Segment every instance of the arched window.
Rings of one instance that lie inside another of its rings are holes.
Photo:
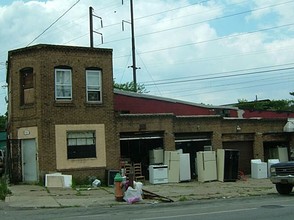
[[[21,95],[20,100],[20,104],[21,106],[26,105],[30,105],[34,104],[35,100],[34,82],[33,72],[33,68],[29,67],[27,67],[20,70],[20,86],[21,84],[20,93]]]

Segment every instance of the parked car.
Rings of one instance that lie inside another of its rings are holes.
[[[274,164],[272,165],[270,169],[271,175],[270,179],[272,183],[274,183],[276,186],[276,190],[277,190],[279,194],[286,195],[291,193],[294,185],[294,161],[288,161],[290,162],[285,162]]]

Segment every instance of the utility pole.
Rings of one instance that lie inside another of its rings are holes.
[[[131,24],[131,35],[132,53],[132,66],[130,66],[133,70],[133,78],[134,88],[134,92],[137,92],[137,87],[136,70],[138,69],[136,65],[135,42],[134,24],[134,17],[133,4],[133,0],[130,0],[130,8],[131,18],[131,22],[126,22]],[[122,0],[122,4],[123,4],[123,0]],[[125,22],[124,20],[123,22]]]
[[[90,32],[90,47],[93,48],[93,9],[90,5],[89,10],[89,18]]]
[[[132,58],[133,66],[132,64],[133,74],[134,90],[134,92],[137,92],[137,87],[136,70],[137,70],[136,63],[135,45],[134,22],[133,4],[133,0],[130,0],[130,4],[131,20],[131,34],[132,38],[131,36],[132,42]]]
[[[101,22],[101,28],[103,28],[102,18],[98,16],[93,14],[93,7],[90,6],[89,9],[89,18],[90,34],[90,47],[92,48],[94,47],[93,42],[93,34],[96,33],[100,35],[101,35],[101,41],[103,45],[103,37],[102,33],[98,32],[93,30],[93,17],[99,18]]]

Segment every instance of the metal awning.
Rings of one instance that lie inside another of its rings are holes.
[[[130,140],[142,140],[157,139],[161,139],[164,137],[157,136],[153,136],[147,137],[149,136],[145,137],[147,136],[142,136],[140,137],[121,137],[120,139],[121,141]]]
[[[212,139],[206,138],[198,138],[200,139],[194,138],[196,139],[181,139],[175,140],[175,143],[184,142],[196,142],[205,141],[209,141]]]

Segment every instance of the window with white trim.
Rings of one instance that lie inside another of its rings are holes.
[[[55,99],[58,100],[72,100],[72,70],[70,69],[66,69],[56,68],[55,71]]]
[[[102,102],[101,93],[101,70],[86,70],[86,90],[87,102],[93,102],[98,103]]]
[[[67,157],[68,159],[87,158],[96,158],[96,140],[95,131],[68,131],[67,134]]]

